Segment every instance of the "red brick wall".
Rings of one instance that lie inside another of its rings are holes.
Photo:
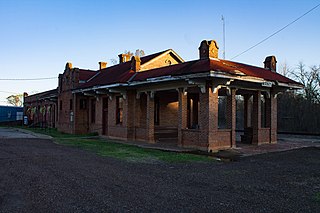
[[[160,117],[159,122],[159,126],[164,127],[178,127],[178,109],[179,105],[178,100],[178,92],[174,93],[170,93],[164,94],[162,92],[161,96],[158,96],[160,104],[160,110],[159,115]]]
[[[73,113],[73,108],[71,111],[70,108],[70,98],[73,102],[73,96],[71,92],[72,91],[65,91],[61,93],[60,94],[58,98],[58,131],[59,131],[72,134],[73,132],[74,134],[74,122],[72,122],[70,121],[71,117],[71,113]],[[60,104],[62,104],[62,110],[60,105]]]
[[[158,58],[150,63],[147,64],[142,67],[141,71],[152,69],[156,68],[161,67],[167,66],[180,63],[176,57],[172,54],[167,54]],[[170,63],[172,64],[169,64]]]
[[[127,115],[124,115],[127,113],[123,113],[123,121],[122,124],[117,124],[116,121],[116,102],[117,96],[120,96],[120,94],[116,95],[113,95],[111,101],[109,98],[108,105],[108,136],[111,138],[121,138],[127,140],[127,130],[126,126],[127,122]],[[123,112],[126,112],[127,110],[128,105],[127,103],[127,99],[124,99],[123,110]]]
[[[72,68],[70,69],[67,65],[64,73],[59,75],[58,98],[58,123],[57,127],[59,131],[67,133],[75,133],[74,123],[75,119],[76,111],[74,110],[76,105],[74,98],[76,96],[72,94],[72,89],[76,88],[79,84],[79,72],[76,68]],[[70,100],[72,100],[73,105],[71,110],[70,107]],[[61,111],[60,105],[62,102],[62,109]],[[72,115],[73,112],[73,117]]]
[[[229,129],[225,129],[223,130],[219,130],[216,132],[212,132],[208,133],[211,134],[211,137],[216,137],[217,139],[218,140],[211,142],[210,140],[208,147],[208,151],[212,151],[220,149],[226,149],[232,147],[231,137],[232,131]]]
[[[207,141],[201,141],[200,138],[200,130],[188,129],[185,129],[181,130],[182,133],[183,147],[186,147],[199,149],[205,151],[207,151]]]
[[[28,115],[28,121],[29,125],[32,125],[44,127],[55,127],[56,125],[56,119],[55,121],[56,115],[56,103],[55,101],[45,100],[38,100],[38,98],[35,94],[35,96],[25,97],[24,102],[24,112],[27,117]],[[42,109],[41,111],[38,109]],[[35,109],[37,110],[32,110]]]

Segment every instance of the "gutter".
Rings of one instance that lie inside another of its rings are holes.
[[[80,93],[93,90],[105,89],[117,87],[124,86],[128,86],[128,84],[126,83],[117,83],[115,84],[108,85],[96,86],[92,87],[83,89],[77,89],[72,91],[73,94],[78,93]]]
[[[305,88],[301,85],[294,84],[286,83],[277,82],[278,86],[286,87],[290,87],[290,89],[302,89]]]
[[[75,90],[71,93],[80,93],[88,91],[103,89],[107,89],[117,87],[129,86],[129,87],[133,86],[137,86],[145,84],[156,83],[181,80],[188,80],[191,78],[203,78],[210,77],[226,79],[231,79],[250,82],[263,84],[264,83],[268,83],[272,86],[273,85],[275,85],[292,89],[301,89],[304,87],[298,85],[278,82],[272,81],[267,81],[262,78],[243,76],[237,76],[225,75],[225,73],[222,73],[218,71],[214,71],[212,70],[208,72],[192,74],[180,76],[172,76],[170,75],[166,76],[162,76],[153,78],[149,78],[143,81],[137,81],[129,82],[135,77],[137,73],[131,77],[127,83],[119,83],[108,85],[96,86],[90,87],[92,88],[78,89]],[[269,87],[271,86],[266,86]]]

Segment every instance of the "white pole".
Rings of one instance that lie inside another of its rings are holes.
[[[223,30],[223,59],[225,59],[225,20],[223,14],[222,16]]]

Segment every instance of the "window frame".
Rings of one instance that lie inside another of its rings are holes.
[[[122,125],[123,121],[123,108],[124,100],[122,96],[116,96],[116,124],[121,125]]]

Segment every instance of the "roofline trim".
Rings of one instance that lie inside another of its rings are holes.
[[[217,78],[231,79],[250,82],[257,83],[261,83],[272,82],[272,85],[276,85],[282,87],[286,87],[292,89],[301,89],[304,87],[299,85],[279,82],[275,81],[269,81],[262,78],[260,78],[249,76],[235,76],[223,74],[218,71],[215,71],[211,70],[213,71],[198,73],[179,76],[172,76],[170,75],[166,76],[162,76],[151,78],[141,81],[134,81],[126,83],[119,83],[107,85],[94,86],[89,88],[81,89],[74,90],[72,93],[77,93],[84,92],[92,90],[106,89],[111,88],[123,86],[137,86],[145,84],[154,83],[182,80],[187,80],[191,78],[204,78],[208,77]]]
[[[106,89],[116,87],[122,86],[126,86],[129,84],[125,83],[115,83],[117,84],[103,85],[99,86],[95,86],[87,88],[81,89],[77,89],[72,91],[73,94],[78,93],[80,93],[93,90]]]
[[[289,87],[291,89],[303,89],[304,87],[304,86],[296,84],[291,84],[287,83],[277,82],[278,86],[287,87]]]

